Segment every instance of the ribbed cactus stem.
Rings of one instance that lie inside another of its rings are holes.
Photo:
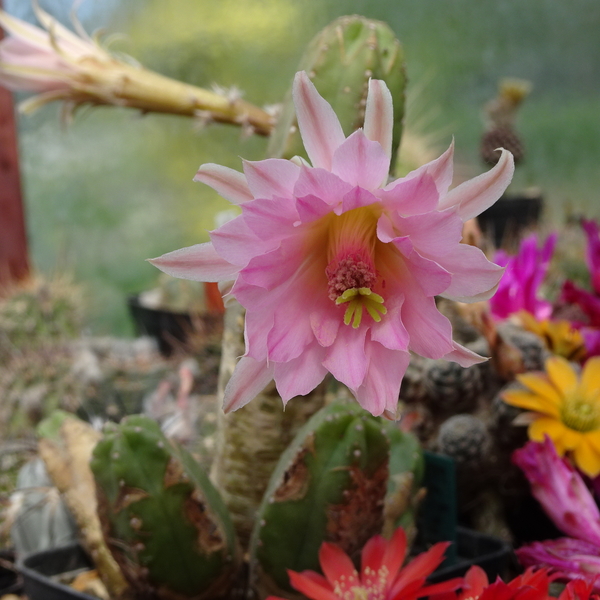
[[[257,511],[273,471],[281,455],[299,429],[324,403],[324,385],[319,386],[307,396],[292,399],[284,411],[282,401],[272,382],[266,389],[247,405],[233,413],[226,415],[220,411],[218,419],[216,449],[211,474],[211,479],[221,494],[228,508],[242,547],[247,547]],[[219,384],[219,394],[221,398],[226,384],[230,377],[240,356],[244,353],[244,319],[245,311],[239,303],[232,301],[226,307]]]

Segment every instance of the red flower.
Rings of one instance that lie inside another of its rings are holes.
[[[491,585],[484,570],[478,566],[473,566],[466,573],[462,587],[459,592],[436,595],[432,600],[550,600],[548,593],[550,583],[554,578],[548,574],[548,570],[530,568],[521,575],[506,583],[499,579]],[[570,598],[566,598],[562,600],[576,600]]]
[[[407,544],[405,533],[402,528],[398,528],[389,542],[379,535],[370,539],[362,550],[360,575],[356,570],[350,558],[336,545],[324,542],[320,548],[319,559],[324,576],[312,571],[296,572],[288,571],[292,587],[313,600],[415,600],[420,597],[440,594],[458,589],[463,581],[461,577],[438,584],[425,585],[426,579],[442,561],[445,550],[449,544],[444,542],[436,544],[401,568],[406,556]],[[266,600],[283,600],[275,597],[270,597]]]

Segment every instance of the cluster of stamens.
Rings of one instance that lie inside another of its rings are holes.
[[[388,312],[383,304],[384,300],[381,296],[373,292],[372,288],[377,280],[377,275],[373,267],[358,255],[354,254],[345,257],[338,261],[333,261],[326,267],[326,273],[328,280],[328,297],[338,305],[348,303],[344,316],[344,324],[349,325],[352,321],[352,327],[356,329],[360,326],[364,309],[377,322],[381,322],[381,316]]]
[[[561,419],[564,424],[571,429],[583,433],[600,428],[600,405],[595,401],[575,396],[571,398],[566,398],[561,411]]]
[[[348,577],[341,575],[339,580],[334,583],[334,594],[342,600],[383,600],[385,597],[385,591],[388,583],[389,575],[388,569],[383,565],[377,572],[368,567],[364,570],[362,577],[359,578],[357,572]]]

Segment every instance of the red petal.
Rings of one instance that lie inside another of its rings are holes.
[[[288,571],[291,586],[295,589],[313,600],[339,600],[333,591],[326,579],[313,571],[306,571],[299,573],[289,570]]]
[[[338,583],[344,588],[346,583],[354,577],[358,584],[358,575],[351,560],[345,552],[335,544],[324,542],[321,546],[319,553],[319,559],[324,575],[332,586]]]

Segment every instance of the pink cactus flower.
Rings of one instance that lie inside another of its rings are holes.
[[[535,566],[549,569],[563,580],[572,580],[583,579],[600,592],[600,512],[592,494],[577,471],[566,460],[559,457],[550,438],[546,437],[543,443],[531,442],[513,454],[513,461],[523,470],[531,485],[532,493],[557,527],[570,537],[535,542],[515,550],[520,562],[525,566]]]
[[[79,27],[83,37],[79,37],[56,21],[35,3],[34,8],[38,19],[46,31],[0,11],[0,25],[9,35],[0,41],[0,84],[14,91],[28,91],[41,93],[32,104],[39,104],[70,95],[73,87],[78,88],[80,94],[85,94],[86,86],[91,86],[87,71],[95,65],[117,62]]]
[[[597,222],[593,220],[582,220],[581,224],[587,236],[587,243],[586,260],[590,275],[592,286],[596,294],[600,296],[600,228]]]
[[[512,155],[504,149],[496,167],[448,192],[452,177],[453,146],[440,157],[400,179],[387,183],[391,152],[392,104],[390,92],[382,81],[370,80],[364,126],[346,138],[331,106],[320,96],[304,71],[296,75],[293,90],[299,128],[312,166],[302,160],[269,159],[257,162],[244,161],[244,174],[215,164],[202,165],[195,179],[209,185],[230,201],[241,206],[242,214],[211,233],[211,242],[180,249],[150,261],[172,276],[204,281],[235,280],[230,293],[246,308],[246,349],[225,391],[224,407],[227,412],[245,405],[273,378],[284,403],[295,396],[308,394],[329,372],[352,391],[360,404],[373,414],[395,417],[400,385],[412,351],[429,358],[446,358],[467,367],[483,359],[453,341],[451,324],[436,308],[435,295],[471,302],[491,297],[504,270],[488,261],[480,249],[460,243],[463,223],[495,202],[509,184],[514,170]]]
[[[519,548],[515,551],[519,560],[523,566],[539,566],[549,569],[554,573],[558,575],[560,580],[583,580],[593,587],[596,592],[600,591],[600,547],[579,539],[567,538],[535,542]]]
[[[497,291],[490,301],[491,313],[498,319],[504,319],[515,313],[523,310],[532,314],[539,320],[549,319],[553,305],[539,297],[539,289],[542,284],[547,273],[557,240],[557,233],[549,235],[542,248],[538,248],[537,236],[533,234],[522,240],[518,254],[512,257],[502,250],[497,251],[493,261],[507,268]]]
[[[544,510],[559,529],[569,536],[594,544],[600,548],[600,511],[591,493],[580,475],[568,461],[559,456],[551,439],[546,435],[543,443],[530,441],[522,448],[513,453],[512,459],[523,471],[530,483],[533,496],[539,501]]]

